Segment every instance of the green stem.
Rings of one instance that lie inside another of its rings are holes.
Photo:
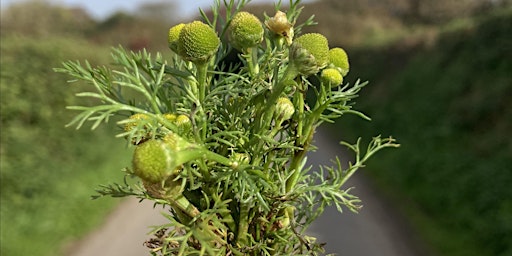
[[[208,181],[209,181],[211,177],[211,175],[209,171],[205,161],[203,160],[205,159],[200,159],[202,160],[198,161],[198,166],[201,174],[207,182]]]
[[[275,109],[275,104],[287,86],[289,86],[297,76],[298,74],[295,67],[291,63],[287,68],[283,76],[279,82],[275,86],[272,90],[270,95],[263,106],[260,106],[264,109],[263,118],[263,123],[262,127],[259,127],[261,132],[261,129],[268,127],[271,122],[273,113]],[[264,129],[267,130],[269,129]]]
[[[290,192],[297,182],[300,174],[299,166],[301,163],[305,155],[306,151],[307,150],[301,149],[300,151],[296,152],[290,164],[289,168],[292,172],[292,174],[286,181],[286,193]]]
[[[331,102],[331,98],[328,98],[328,94],[331,90],[331,83],[321,83],[321,90],[314,108],[312,112],[309,115],[305,122],[305,130],[303,134],[310,134],[311,130],[316,128],[318,126],[318,122],[322,114],[329,106]],[[302,144],[306,143],[307,137],[303,137],[298,143]]]
[[[198,105],[199,111],[198,111],[200,123],[199,126],[201,129],[200,138],[203,143],[206,139],[208,126],[207,117],[204,107],[206,94],[206,90],[208,86],[207,80],[208,62],[202,63],[195,63],[197,71],[196,75],[198,83],[197,98],[198,96]],[[204,177],[209,178],[210,176],[206,163],[202,159],[199,165],[202,173]]]
[[[302,86],[300,86],[298,91],[294,96],[294,106],[296,107],[297,111],[298,118],[297,119],[297,129],[296,127],[297,135],[297,139],[299,142],[302,141],[303,133],[303,127],[305,119],[304,112],[304,95],[302,90]],[[298,143],[300,147],[300,145],[302,143]]]
[[[291,65],[289,65],[282,79],[272,89],[270,94],[268,98],[258,103],[258,112],[257,116],[261,118],[256,118],[256,124],[254,127],[253,133],[263,135],[268,132],[269,132],[272,121],[272,117],[275,110],[275,104],[283,92],[293,81],[293,80],[297,75],[296,69]],[[257,140],[255,153],[261,153],[264,145],[265,144],[263,140]],[[254,165],[259,165],[259,160],[261,155],[256,155],[252,163]],[[253,137],[257,139],[257,136]]]
[[[170,203],[170,204],[176,211],[180,211],[180,213],[185,214],[190,218],[194,218],[200,214],[200,211],[182,194],[181,185],[181,180],[168,180],[165,184],[163,199]]]
[[[208,66],[208,62],[204,62],[206,63],[196,63],[197,72],[198,90],[198,98],[200,103],[203,104],[204,101],[207,84],[207,76]]]
[[[171,205],[175,211],[178,218],[183,221],[190,221],[198,217],[201,212],[182,194],[177,192],[175,189],[171,189],[170,193],[167,193],[164,199],[168,201]],[[218,243],[225,244],[225,242],[219,235],[225,233],[221,230],[226,230],[226,226],[211,228],[210,224],[204,222],[200,219],[196,219],[196,224],[201,228],[200,232],[207,236],[212,238],[212,241],[217,241]],[[173,183],[170,185],[178,185]]]
[[[189,202],[187,198],[186,198],[181,194],[178,196],[169,196],[165,198],[172,206],[186,214],[190,217],[193,218],[200,214],[200,211],[193,205]]]
[[[201,130],[201,136],[203,142],[206,139],[207,129],[207,120],[206,113],[204,109],[204,102],[206,95],[206,90],[208,86],[207,81],[208,62],[204,62],[206,63],[196,63],[197,72],[196,77],[197,75],[198,87],[198,95],[200,119],[202,129]]]
[[[294,155],[290,164],[289,169],[291,170],[292,174],[286,181],[286,191],[287,193],[291,191],[296,184],[300,175],[300,171],[299,167],[305,156],[308,151],[309,146],[314,134],[314,129],[311,129],[305,138],[306,138],[305,142],[301,145],[296,145],[302,148],[297,151],[296,151]]]
[[[320,84],[320,94],[319,94],[315,104],[315,108],[319,107],[324,102],[327,100],[327,92],[329,92],[331,91],[331,87],[330,83],[326,83],[322,82]]]
[[[239,222],[236,241],[239,246],[248,246],[247,243],[247,239],[249,224],[249,213],[250,209],[249,204],[241,202],[240,203],[240,213],[239,218],[240,216]]]
[[[244,56],[246,59],[249,70],[251,77],[255,77],[259,72],[259,65],[257,56],[257,52],[258,52],[256,47],[252,48],[247,48],[245,52]]]
[[[216,153],[205,149],[203,153],[204,158],[209,160],[214,161],[223,165],[230,167],[234,169],[238,169],[239,164],[237,161],[233,161],[228,158],[225,157]]]

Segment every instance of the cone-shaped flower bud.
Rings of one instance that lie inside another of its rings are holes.
[[[152,183],[157,183],[177,174],[184,163],[197,159],[203,156],[205,151],[204,149],[194,144],[187,141],[174,133],[170,132],[161,140],[151,139],[143,143],[138,145],[134,152],[132,161],[134,173],[143,180]]]
[[[180,164],[174,152],[169,145],[159,140],[152,139],[138,145],[134,152],[132,161],[134,173],[143,180],[152,183],[157,183],[166,179],[176,172]]]
[[[196,21],[187,24],[181,29],[178,42],[178,54],[184,59],[196,63],[206,63],[217,51],[220,44],[220,40],[213,28],[202,22],[198,21]]]
[[[329,52],[328,41],[323,35],[316,33],[308,33],[310,34],[305,34],[297,38],[293,43],[290,49],[290,59],[295,66],[298,72],[303,75],[310,75],[318,73],[319,70],[327,65],[329,60]]]
[[[321,79],[323,83],[329,84],[334,87],[340,85],[343,81],[343,77],[338,69],[334,68],[327,68],[321,71]]]
[[[135,145],[145,141],[151,137],[149,118],[146,114],[138,113],[131,116],[126,120],[123,121],[124,125],[124,130],[127,134],[127,138],[131,136],[131,143]]]
[[[140,113],[138,113],[129,117],[129,118],[128,122],[125,123],[124,128],[125,131],[128,132],[132,131],[135,128],[141,124],[141,120],[147,120],[148,118],[148,116],[144,114]]]
[[[289,227],[291,220],[293,217],[293,207],[290,206],[280,210],[279,213],[280,218],[277,223],[277,228],[280,229],[284,229],[288,227]]]
[[[347,53],[341,48],[332,48],[329,52],[329,61],[331,65],[340,70],[340,72],[342,76],[346,76],[349,71],[349,62]]]
[[[229,28],[229,36],[232,46],[238,50],[244,51],[246,49],[254,47],[258,45],[263,39],[264,30],[262,24],[258,18],[252,14],[247,12],[240,12],[235,15],[231,21]]]
[[[169,121],[174,123],[177,117],[175,114],[169,113],[167,113],[163,115],[164,118]]]
[[[275,113],[276,115],[276,119],[283,121],[290,119],[293,115],[295,111],[295,108],[292,102],[286,97],[281,97],[277,100],[276,105]]]
[[[245,165],[250,163],[251,158],[249,154],[245,153],[235,153],[232,155],[232,159],[238,163],[240,164],[244,164]]]
[[[176,53],[178,52],[178,46],[179,36],[181,31],[185,25],[186,24],[181,23],[170,28],[168,34],[168,45],[170,49]]]
[[[186,133],[190,131],[192,126],[192,124],[190,119],[188,116],[181,114],[180,115],[176,117],[175,121],[174,121],[176,125],[180,130],[182,133]]]
[[[281,11],[278,11],[275,15],[275,16],[268,19],[265,23],[265,24],[270,31],[285,39],[288,45],[291,45],[294,35],[293,25],[289,22],[285,13]]]

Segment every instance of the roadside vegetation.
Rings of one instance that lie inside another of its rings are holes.
[[[366,167],[371,178],[397,202],[397,206],[409,216],[416,229],[439,255],[512,255],[512,188],[512,81],[512,9],[492,15],[449,24],[431,45],[418,45],[411,47],[396,45],[370,49],[361,49],[352,55],[352,67],[368,72],[360,75],[371,82],[358,101],[358,107],[374,119],[369,124],[355,119],[347,119],[336,126],[337,132],[349,133],[364,130],[367,137],[374,135],[376,131],[395,136],[402,146],[399,152],[385,152]]]
[[[116,201],[104,200],[92,202],[89,198],[95,188],[95,184],[100,184],[112,179],[119,179],[123,176],[119,171],[129,161],[122,152],[127,149],[113,140],[114,129],[104,129],[95,134],[86,129],[78,131],[64,127],[72,116],[65,106],[77,103],[73,96],[75,89],[65,83],[63,77],[53,72],[52,67],[59,65],[61,58],[87,58],[93,63],[105,63],[108,48],[99,47],[78,39],[51,37],[41,40],[21,36],[2,38],[1,51],[1,119],[2,123],[1,140],[1,255],[56,255],[61,243],[90,230],[92,225],[98,225],[105,214]],[[103,145],[97,147],[91,145]]]
[[[381,189],[398,202],[396,206],[405,212],[421,235],[438,255],[512,255],[512,243],[506,237],[512,237],[512,191],[509,186],[512,182],[512,78],[510,74],[512,67],[512,12],[508,1],[439,1],[443,3],[466,3],[460,6],[444,6],[443,12],[438,11],[439,5],[425,5],[413,0],[357,1],[324,0],[310,5],[303,17],[315,14],[322,27],[314,28],[332,39],[332,46],[346,47],[354,70],[360,70],[358,77],[370,81],[358,100],[358,108],[376,119],[369,123],[348,118],[333,127],[333,136],[340,132],[364,131],[366,139],[378,132],[398,138],[402,148],[380,154],[366,170]],[[1,11],[1,109],[0,169],[1,173],[1,255],[58,255],[66,243],[82,236],[100,223],[117,201],[105,199],[94,201],[89,199],[97,185],[113,179],[123,179],[121,169],[129,164],[125,147],[114,137],[116,126],[106,127],[94,134],[87,129],[76,130],[64,126],[74,114],[64,106],[77,104],[75,85],[66,83],[66,76],[52,72],[65,59],[87,59],[93,64],[104,64],[110,61],[110,47],[120,44],[129,49],[138,50],[143,48],[168,53],[166,30],[177,22],[174,15],[155,14],[157,10],[173,10],[167,5],[146,4],[138,14],[117,13],[102,21],[95,21],[81,9],[68,9],[38,1],[20,3]],[[273,8],[269,6],[252,6],[266,10],[272,16]],[[346,81],[353,82],[357,77],[348,77]],[[488,2],[500,3],[492,7]]]

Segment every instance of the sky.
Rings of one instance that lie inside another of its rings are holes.
[[[61,4],[73,7],[81,7],[87,10],[87,12],[95,18],[101,20],[106,18],[117,11],[121,10],[127,12],[134,12],[140,4],[155,2],[162,2],[165,0],[45,0],[51,3]],[[166,0],[168,1],[177,3],[180,9],[180,13],[185,17],[198,13],[198,8],[206,9],[213,4],[214,0]],[[13,3],[21,2],[27,0],[0,0],[2,9]],[[272,0],[252,0],[251,3],[272,3]]]

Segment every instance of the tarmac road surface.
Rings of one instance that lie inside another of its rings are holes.
[[[395,211],[388,201],[372,188],[363,175],[364,170],[359,170],[350,180],[344,188],[353,187],[352,193],[360,197],[364,206],[357,215],[347,210],[340,214],[335,208],[328,208],[310,229],[310,233],[317,238],[319,242],[326,242],[325,252],[343,256],[422,256],[431,255],[419,241],[399,213]],[[126,199],[108,216],[103,225],[82,239],[66,248],[66,256],[138,256],[149,255],[148,249],[143,246],[143,242],[150,238],[147,233],[151,230],[150,226],[166,223],[166,219],[161,215],[161,208],[152,209],[152,202],[141,202],[146,207],[141,207],[137,199]],[[330,160],[341,153],[341,145],[320,132],[315,135],[315,144],[320,148],[308,156],[308,164],[315,166],[321,164],[330,165]]]

